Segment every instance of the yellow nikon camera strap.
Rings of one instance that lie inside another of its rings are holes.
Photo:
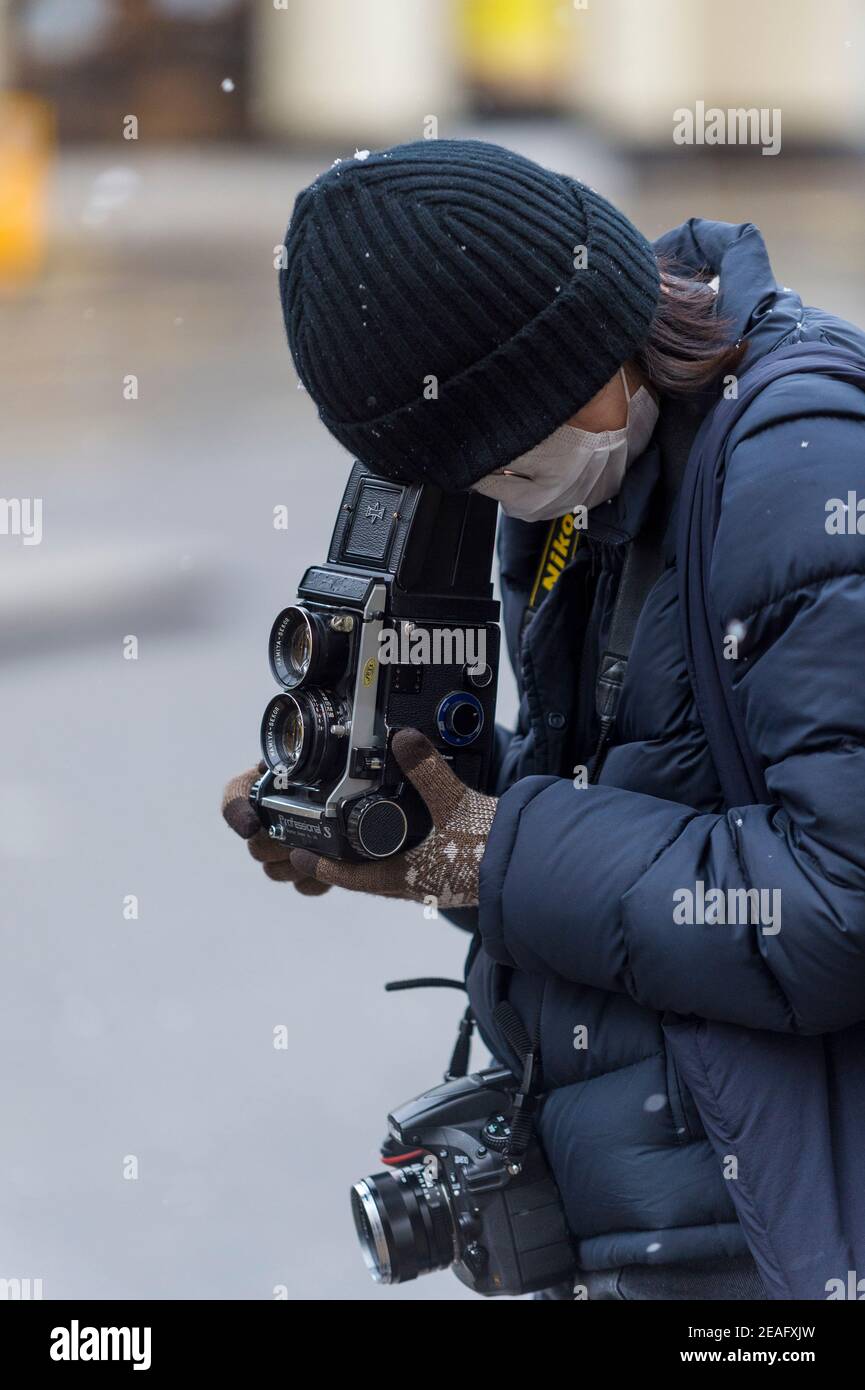
[[[561,573],[573,557],[579,540],[580,532],[575,523],[573,512],[567,512],[563,516],[552,521],[542,551],[528,606],[527,612],[533,613],[543,599],[555,586]]]

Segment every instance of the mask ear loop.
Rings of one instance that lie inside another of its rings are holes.
[[[632,397],[629,391],[624,363],[620,368],[620,373],[623,385],[627,410],[626,417],[626,427],[629,422],[630,408]]]

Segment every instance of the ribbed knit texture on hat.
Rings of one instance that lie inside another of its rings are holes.
[[[589,187],[498,146],[476,141],[431,140],[412,143],[337,164],[298,195],[286,238],[286,266],[280,273],[280,291],[288,338],[296,369],[329,431],[358,458],[380,473],[461,490],[536,445],[590,400],[646,340],[657,304],[660,280],[652,248],[627,218]],[[586,268],[574,267],[583,247]]]

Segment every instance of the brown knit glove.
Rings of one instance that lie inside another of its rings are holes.
[[[262,764],[232,779],[225,788],[222,805],[222,815],[232,830],[246,840],[252,857],[263,865],[265,874],[274,880],[292,882],[299,893],[310,896],[317,896],[327,891],[328,885],[299,872],[290,862],[291,849],[271,839],[264,829],[249,800],[249,795],[253,784],[267,768]]]
[[[383,860],[356,863],[337,861],[298,848],[291,852],[290,862],[295,872],[322,887],[331,884],[358,891],[421,902],[433,896],[440,908],[470,907],[478,905],[480,864],[497,806],[496,798],[473,791],[460,781],[426,737],[415,729],[400,730],[394,737],[392,747],[396,759],[425,802],[434,825],[427,837],[414,848]]]

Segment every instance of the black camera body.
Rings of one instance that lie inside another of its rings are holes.
[[[251,801],[272,839],[337,859],[360,860],[386,857],[421,841],[431,828],[427,810],[390,751],[394,732],[410,726],[423,731],[468,787],[485,789],[491,766],[499,650],[498,608],[490,584],[497,504],[475,493],[448,494],[433,486],[391,481],[355,462],[346,486],[325,564],[308,568],[299,585],[297,603],[280,612],[270,632],[270,666],[282,689],[267,706],[260,741],[267,770],[251,791]]]
[[[574,1277],[577,1264],[559,1192],[537,1140],[532,1136],[517,1156],[510,1152],[511,1126],[519,1084],[508,1069],[496,1068],[449,1080],[395,1109],[388,1118],[390,1136],[381,1156],[389,1171],[367,1177],[353,1187],[351,1197],[356,1228],[368,1268],[378,1283],[395,1284],[450,1265],[459,1279],[478,1294],[515,1296],[550,1287]]]

